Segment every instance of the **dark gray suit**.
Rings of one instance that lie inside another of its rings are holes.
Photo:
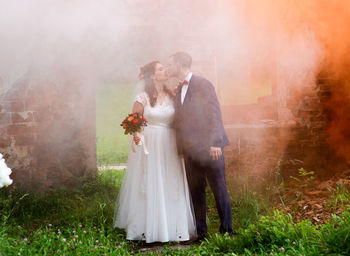
[[[205,192],[207,179],[213,192],[221,222],[220,230],[221,234],[225,232],[232,233],[232,225],[230,204],[225,177],[225,162],[223,153],[219,160],[212,160],[209,153],[211,146],[225,148],[229,143],[222,121],[220,106],[213,85],[205,78],[193,75],[189,83],[188,89],[183,104],[181,102],[181,89],[177,94],[175,98],[175,117],[174,124],[176,131],[176,136],[178,151],[184,155],[185,164],[188,182],[193,202],[196,219],[197,228],[197,232],[199,236],[207,234],[206,215],[206,196]]]

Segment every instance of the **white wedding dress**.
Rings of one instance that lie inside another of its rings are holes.
[[[147,125],[143,132],[145,145],[136,146],[136,151],[130,150],[128,160],[127,170],[124,179],[116,205],[114,227],[122,228],[126,230],[128,240],[143,240],[148,243],[155,242],[182,241],[188,240],[195,235],[195,224],[183,161],[178,155],[176,145],[175,132],[170,126],[174,117],[174,103],[167,95],[161,106],[157,104],[153,107],[150,106],[149,98],[145,92],[135,98],[137,101],[144,105],[144,115],[147,121]],[[147,147],[148,154],[145,153],[144,146]]]

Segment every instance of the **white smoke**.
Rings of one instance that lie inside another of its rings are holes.
[[[271,93],[272,84],[279,84],[280,88],[310,83],[309,78],[317,72],[317,66],[322,56],[322,52],[313,34],[301,20],[299,10],[289,11],[288,5],[269,0],[221,0],[217,1],[207,0],[176,1],[154,0],[30,0],[22,1],[0,0],[0,76],[7,87],[29,69],[65,65],[74,65],[100,81],[105,79],[116,78],[126,79],[135,84],[139,67],[153,60],[164,60],[176,51],[186,51],[192,55],[194,72],[208,77],[216,87],[222,104],[239,104],[256,102],[257,98]]]
[[[0,152],[0,188],[8,186],[12,184],[13,182],[13,181],[10,177],[10,175],[12,172],[10,168],[8,168],[5,162],[5,159],[3,159],[3,156]]]

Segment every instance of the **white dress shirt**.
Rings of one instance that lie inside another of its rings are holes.
[[[192,76],[192,72],[190,72],[186,77],[184,80],[185,82],[185,80],[189,83],[187,84],[182,86],[181,95],[181,103],[183,104],[188,88],[190,80]]]

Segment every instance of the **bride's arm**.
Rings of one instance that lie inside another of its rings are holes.
[[[144,106],[139,102],[136,101],[133,106],[132,111],[132,113],[136,113],[137,112],[141,114],[142,116],[144,111]]]

